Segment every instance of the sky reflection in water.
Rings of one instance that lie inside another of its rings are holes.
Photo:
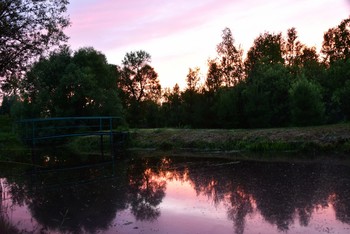
[[[67,171],[45,171],[29,176],[21,176],[1,175],[3,192],[0,222],[8,223],[17,231],[56,233],[238,233],[350,233],[350,171],[348,166],[325,163],[295,163],[239,162],[226,159],[193,158],[185,157],[162,158],[144,157],[118,163]]]

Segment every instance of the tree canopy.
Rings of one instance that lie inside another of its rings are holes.
[[[39,57],[46,54],[59,46],[63,42],[67,42],[67,37],[62,30],[69,26],[69,19],[66,15],[68,0],[1,0],[0,5],[0,80],[3,91],[8,93],[15,92],[18,88],[19,83],[18,79],[22,77],[24,73],[33,62]]]
[[[329,29],[324,35],[324,40],[322,46],[322,51],[325,55],[326,62],[331,63],[331,64],[336,61],[341,60],[348,60],[350,57],[350,16],[349,18],[342,20],[342,22],[336,27]]]
[[[151,55],[145,51],[141,50],[127,53],[119,66],[108,65],[105,55],[91,48],[84,48],[73,53],[66,47],[39,59],[16,87],[22,91],[19,99],[10,95],[5,97],[0,112],[7,113],[19,102],[26,116],[98,115],[102,114],[113,115],[123,113],[130,127],[183,127],[206,128],[253,128],[310,125],[348,121],[350,117],[349,99],[350,91],[349,26],[350,18],[344,20],[337,26],[325,32],[322,50],[318,52],[315,47],[310,47],[300,41],[296,28],[290,28],[284,33],[275,33],[265,32],[257,37],[244,57],[243,50],[236,45],[231,30],[226,27],[222,32],[222,41],[216,46],[217,56],[208,59],[208,70],[203,78],[198,67],[190,68],[184,79],[187,85],[183,91],[177,84],[173,89],[167,89],[162,92],[156,69],[151,66]]]
[[[134,51],[127,53],[122,61],[122,66],[120,70],[121,75],[118,81],[118,86],[123,92],[127,103],[129,104],[133,102],[139,102],[147,100],[156,100],[160,97],[161,93],[161,87],[158,79],[158,75],[150,64],[151,60],[151,55],[143,50]]]
[[[52,52],[48,59],[42,59],[34,64],[33,68],[28,72],[22,84],[22,94],[26,107],[27,115],[34,117],[80,116],[103,115],[121,115],[121,103],[119,99],[116,85],[117,75],[115,66],[109,65],[105,56],[101,53],[91,48],[83,48],[75,52],[73,55],[69,48],[64,48],[56,52]]]

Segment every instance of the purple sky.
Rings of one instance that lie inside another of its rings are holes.
[[[202,77],[206,75],[206,60],[216,56],[216,45],[220,43],[222,30],[226,27],[230,27],[237,45],[242,45],[245,54],[257,36],[265,31],[286,33],[288,28],[296,27],[300,41],[310,46],[316,46],[319,51],[323,38],[323,33],[330,28],[338,25],[341,21],[350,15],[350,0],[175,0],[71,0],[68,10],[73,25],[66,32],[70,38],[69,43],[74,50],[87,46],[91,46],[105,54],[109,63],[119,64],[127,52],[143,49],[152,55],[152,65],[158,73],[162,87],[172,87],[178,82],[181,87],[185,87],[185,79],[189,69],[197,66],[201,68]]]

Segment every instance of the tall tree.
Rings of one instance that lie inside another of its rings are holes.
[[[220,66],[216,61],[211,59],[212,60],[208,60],[208,70],[206,79],[205,83],[205,87],[207,91],[211,93],[215,93],[221,86],[223,82],[222,79],[222,72],[220,68]]]
[[[133,126],[142,127],[147,127],[154,126],[154,117],[151,121],[152,114],[152,110],[157,111],[158,105],[161,95],[161,86],[158,79],[158,75],[150,64],[151,60],[151,55],[143,50],[135,51],[127,53],[122,61],[122,66],[119,70],[120,76],[117,84],[121,91],[121,95],[126,112],[127,118],[127,122]]]
[[[1,86],[6,86],[4,91],[9,93],[18,88],[18,79],[22,76],[24,71],[27,71],[28,66],[40,56],[45,54],[58,46],[67,40],[67,36],[62,32],[69,24],[69,19],[65,14],[69,0],[1,0],[0,5],[0,76]]]
[[[273,34],[266,32],[264,34],[260,34],[254,41],[253,46],[249,49],[245,63],[245,68],[248,76],[252,72],[256,69],[258,64],[274,64],[278,63],[282,64],[284,63],[282,46],[283,42],[281,33],[277,34]]]
[[[289,90],[291,78],[288,69],[283,64],[277,63],[279,64],[261,64],[257,65],[253,73],[250,74],[249,79],[246,83],[246,86],[242,93],[244,100],[244,108],[248,127],[254,128],[259,127],[277,127],[286,126],[289,121],[288,89]]]
[[[243,62],[242,57],[243,51],[241,48],[237,48],[234,44],[234,39],[231,30],[228,28],[224,28],[222,35],[222,42],[217,45],[217,52],[219,56],[220,63],[223,79],[223,81],[227,87],[233,86],[242,80],[244,75]]]
[[[166,126],[178,127],[182,125],[183,124],[182,115],[183,117],[182,100],[180,89],[178,84],[175,84],[175,85],[172,90],[168,89],[164,94],[164,101],[162,104],[162,109],[164,118],[164,122]]]
[[[346,60],[350,58],[350,15],[349,18],[345,19],[336,27],[329,29],[324,35],[324,40],[322,46],[322,53],[325,54],[325,59],[327,63],[331,64],[338,60]]]
[[[193,92],[197,92],[199,87],[200,76],[199,71],[200,73],[200,69],[197,67],[193,69],[191,68],[189,68],[189,71],[186,77],[187,89],[188,91]]]
[[[118,84],[119,88],[123,91],[125,100],[127,105],[129,105],[134,102],[139,103],[143,101],[148,100],[158,101],[160,97],[161,93],[161,87],[160,83],[158,79],[158,75],[150,64],[151,60],[151,55],[143,50],[132,52],[127,53],[122,61],[122,67],[120,71],[121,75]]]
[[[324,110],[325,112],[324,105],[322,99],[320,87],[316,84],[305,79],[306,78],[302,78],[293,83],[293,84],[289,91],[290,95],[290,104],[291,114],[292,120],[295,125],[301,126],[319,124],[323,123],[324,119]]]
[[[299,58],[302,52],[303,44],[298,40],[298,37],[296,29],[294,27],[287,30],[287,38],[284,44],[284,57],[286,64],[290,67],[298,67],[300,63]]]
[[[28,73],[22,83],[23,87],[23,95],[24,103],[28,103],[29,113],[27,117],[46,117],[69,116],[102,115],[121,115],[121,103],[118,96],[116,82],[117,78],[114,66],[108,64],[105,56],[101,53],[91,48],[83,48],[72,54],[68,48],[64,48],[57,52],[52,53],[47,59],[42,59],[34,65]]]

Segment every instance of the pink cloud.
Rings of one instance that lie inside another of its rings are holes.
[[[129,0],[131,1],[112,1],[104,0],[82,7],[70,9],[71,13],[72,27],[68,30],[68,34],[78,42],[90,42],[99,41],[103,43],[102,48],[107,49],[116,46],[120,46],[140,42],[154,38],[165,36],[188,30],[202,24],[218,15],[222,9],[233,3],[233,0],[222,0],[218,1],[214,0],[200,0],[190,1],[186,0],[174,1],[155,0],[147,1]]]

